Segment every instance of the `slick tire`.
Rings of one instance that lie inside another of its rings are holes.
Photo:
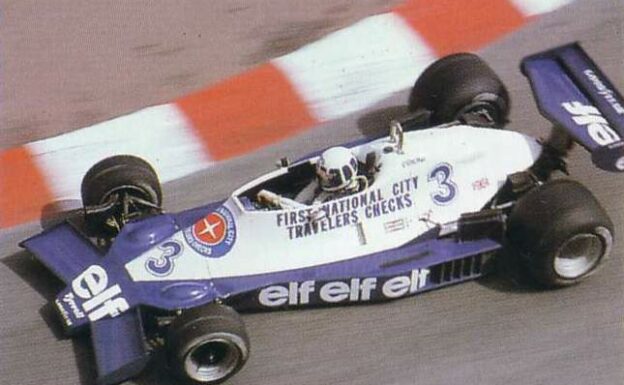
[[[507,234],[511,245],[517,250],[527,264],[531,274],[538,284],[549,288],[568,286],[578,283],[593,273],[603,260],[608,257],[613,243],[613,224],[605,211],[590,191],[578,182],[566,179],[561,179],[548,182],[533,189],[519,199],[509,217]]]
[[[228,306],[217,304],[211,304],[186,311],[173,321],[167,335],[167,356],[170,369],[175,375],[191,384],[216,384],[221,383],[237,373],[245,364],[249,356],[250,348],[249,339],[244,325],[238,313]]]
[[[125,195],[133,197],[148,204],[148,206],[140,205],[132,208],[136,211],[132,214],[140,215],[154,207],[160,207],[162,202],[162,191],[158,176],[150,164],[140,158],[128,155],[120,155],[107,158],[95,164],[85,175],[81,184],[81,196],[84,207],[94,207],[104,205],[115,197],[119,199]],[[117,215],[119,210],[115,209],[115,214],[105,213],[101,215],[92,215],[86,217],[88,228],[107,231],[107,222],[110,226],[111,216]]]
[[[435,125],[461,120],[477,112],[485,113],[490,117],[479,126],[503,127],[506,123],[510,108],[510,101],[508,93],[503,83],[494,71],[481,59],[476,55],[468,53],[458,53],[441,58],[425,69],[413,86],[408,102],[408,110],[413,113],[424,110],[431,113],[430,122]]]

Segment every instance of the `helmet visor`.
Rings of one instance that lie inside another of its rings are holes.
[[[342,175],[339,169],[331,169],[327,170],[321,167],[320,170],[324,175],[320,178],[322,188],[328,190],[336,189],[342,187],[344,184],[344,180]]]

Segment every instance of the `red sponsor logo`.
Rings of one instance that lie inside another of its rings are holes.
[[[472,186],[473,190],[478,191],[486,188],[490,185],[489,180],[489,179],[485,177],[474,181],[472,184]]]
[[[211,246],[219,244],[223,241],[226,235],[227,225],[225,218],[221,215],[215,212],[208,215],[193,226],[193,234],[196,239],[205,244]]]

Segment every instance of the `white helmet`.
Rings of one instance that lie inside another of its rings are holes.
[[[324,151],[319,158],[316,171],[320,181],[320,185],[323,190],[331,192],[340,190],[349,186],[357,177],[358,164],[357,160],[349,149],[342,147],[333,147]]]

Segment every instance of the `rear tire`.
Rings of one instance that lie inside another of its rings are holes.
[[[243,323],[238,313],[228,306],[217,304],[210,304],[201,307],[188,310],[174,320],[170,327],[167,337],[167,352],[169,365],[175,375],[193,384],[215,384],[223,382],[238,372],[245,364],[249,356],[249,340]]]
[[[590,191],[578,182],[565,179],[560,179],[548,182],[535,188],[519,199],[510,216],[508,224],[508,235],[511,245],[516,248],[525,260],[533,277],[541,284],[547,287],[561,287],[578,283],[594,272],[601,262],[609,255],[613,241],[613,225],[607,214]]]
[[[431,123],[436,125],[464,119],[470,123],[474,120],[481,126],[502,127],[506,124],[510,108],[510,102],[508,93],[503,83],[493,70],[481,59],[476,55],[468,53],[460,53],[447,56],[435,62],[426,69],[417,80],[411,92],[408,103],[408,108],[411,113],[424,110],[431,112]]]
[[[162,192],[158,176],[150,164],[140,158],[128,155],[120,155],[107,158],[95,164],[84,176],[81,186],[81,194],[86,213],[87,226],[95,233],[105,236],[115,236],[129,220],[160,211],[162,200]]]

